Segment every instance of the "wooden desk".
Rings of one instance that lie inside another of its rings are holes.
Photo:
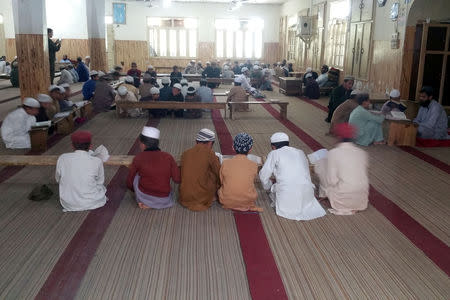
[[[281,119],[286,119],[287,117],[287,106],[289,103],[290,102],[282,101],[249,101],[245,102],[228,102],[228,104],[230,112],[230,119],[233,119],[232,115],[233,111],[233,105],[252,104],[272,104],[270,105],[276,104],[280,107],[280,111]]]
[[[279,92],[280,92],[286,95],[300,95],[300,94],[302,90],[302,81],[300,78],[294,77],[280,77]]]
[[[412,121],[400,120],[392,120],[386,119],[389,125],[388,141],[387,142],[389,146],[397,145],[398,146],[415,146],[416,141],[417,129],[418,125],[413,123]]]
[[[289,77],[303,78],[304,72],[289,72]]]

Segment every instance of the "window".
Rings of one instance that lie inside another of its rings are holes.
[[[342,69],[344,65],[345,47],[347,27],[347,18],[349,14],[350,10],[349,1],[345,0],[343,1],[336,1],[330,3],[330,18],[328,24],[328,38],[329,42],[327,46],[327,63],[334,66]]]
[[[263,20],[257,19],[244,20],[228,19],[216,19],[215,23],[216,33],[216,53],[217,57],[226,58],[261,58],[262,54],[262,32],[264,25]]]
[[[149,28],[149,40],[150,56],[173,57],[197,57],[197,19],[188,18],[184,19],[161,18],[149,17],[147,19],[147,24]]]

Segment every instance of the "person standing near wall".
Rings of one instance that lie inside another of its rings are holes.
[[[50,72],[50,83],[53,84],[53,82],[55,75],[55,70],[56,52],[60,51],[61,45],[61,40],[59,39],[55,42],[54,43],[52,39],[53,35],[53,30],[50,28],[47,29],[48,37],[49,58]]]

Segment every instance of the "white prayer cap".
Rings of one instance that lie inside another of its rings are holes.
[[[253,68],[253,70],[258,70],[261,68],[257,65],[254,65]]]
[[[59,90],[60,93],[64,93],[65,91],[66,90],[62,87],[55,85],[50,85],[50,87],[48,89],[49,92],[56,91],[54,90]]]
[[[122,96],[123,96],[127,95],[128,91],[126,87],[122,85],[117,89],[119,95]]]
[[[90,56],[86,56],[85,59],[90,59]]]
[[[195,63],[195,60],[192,60],[189,62],[194,63]]]
[[[390,93],[390,97],[392,98],[396,98],[400,97],[400,93],[399,90],[395,89],[393,89]]]
[[[142,131],[141,133],[142,135],[150,138],[159,139],[160,137],[160,130],[157,129],[157,128],[146,126],[144,126]]]
[[[282,63],[278,61],[277,64],[278,65],[280,65]]]
[[[98,71],[99,78],[100,77],[101,77],[105,75],[105,73],[101,71]]]
[[[289,142],[289,136],[286,134],[282,132],[279,132],[275,133],[271,136],[270,141],[272,143],[285,142]]]
[[[255,61],[254,63],[255,65],[259,65],[259,61]]]
[[[307,73],[305,76],[305,78],[309,78],[312,77],[312,73]]]
[[[243,73],[247,71],[248,71],[250,70],[246,67],[243,67],[241,70],[242,74]]]
[[[311,164],[314,164],[320,160],[327,157],[327,152],[329,152],[325,149],[321,149],[319,150],[307,155],[308,158]]]
[[[126,75],[125,82],[133,84],[134,82],[134,81],[133,77],[128,75],[127,77]]]
[[[223,70],[229,70],[229,66],[227,65],[226,64],[223,68]]]
[[[352,90],[351,95],[350,93],[351,97],[353,95],[357,95],[361,93],[361,91],[359,90]]]
[[[208,60],[206,63],[207,64],[211,64]]]
[[[146,68],[150,69],[154,69],[152,65],[150,65]]]
[[[32,98],[25,98],[23,102],[23,105],[34,108],[39,108],[40,106],[39,102],[36,99]]]
[[[306,70],[306,73],[312,72],[312,68],[310,67],[309,66]]]
[[[242,67],[244,66],[244,63],[240,63],[239,66]]]
[[[197,89],[193,86],[189,86],[187,90],[187,94],[191,95],[195,94],[196,90]]]
[[[70,84],[66,83],[61,84],[59,86],[63,88],[70,88]]]
[[[238,77],[235,77],[234,82],[238,83],[242,83],[242,80],[240,76],[236,76]]]
[[[215,141],[215,133],[209,129],[205,128],[203,128],[197,133],[196,137],[196,141],[202,141],[206,142],[211,141]]]
[[[90,70],[89,76],[92,76],[100,74],[95,70],[92,70],[91,72]],[[114,71],[113,69],[112,71]]]
[[[182,88],[181,84],[179,83],[175,83],[173,86],[173,87],[178,89],[181,90]]]
[[[166,77],[163,77],[161,80],[162,84],[170,84],[170,78]]]
[[[49,95],[45,94],[38,94],[37,99],[39,102],[44,103],[52,103],[53,101],[51,97]]]
[[[183,79],[185,78],[181,79],[180,83],[183,84],[188,84],[188,83],[187,79]]]
[[[158,88],[154,87],[153,86],[150,90],[150,94],[154,95],[155,94],[160,94],[160,90]]]

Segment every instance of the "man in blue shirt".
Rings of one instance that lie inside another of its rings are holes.
[[[172,90],[170,86],[170,80],[168,77],[164,77],[161,81],[163,86],[160,90],[160,95],[159,100],[162,101],[168,101],[171,94]]]
[[[79,82],[85,82],[89,80],[89,71],[88,69],[82,61],[82,59],[83,58],[79,57],[77,59],[77,66],[76,70],[79,76]]]
[[[82,88],[83,98],[85,100],[91,100],[94,94],[94,93],[96,86],[96,81],[99,79],[98,72],[94,70],[89,73],[91,79],[84,83]]]

